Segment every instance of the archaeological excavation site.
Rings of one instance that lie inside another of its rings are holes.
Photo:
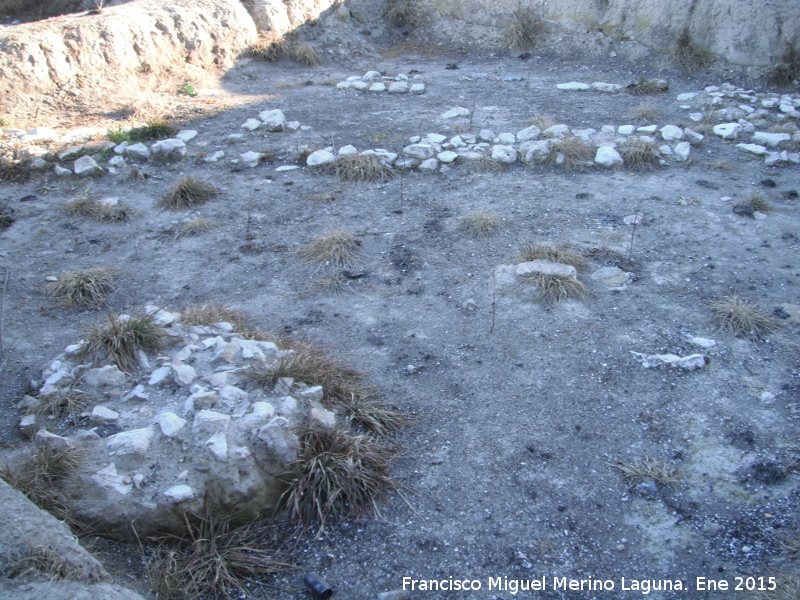
[[[17,600],[634,600],[800,600],[800,2],[789,0],[0,0],[0,599]]]

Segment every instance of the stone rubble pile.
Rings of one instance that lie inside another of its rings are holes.
[[[147,310],[164,331],[166,343],[158,354],[138,352],[138,368],[126,372],[98,356],[85,356],[83,340],[68,347],[45,369],[37,397],[27,396],[20,403],[20,429],[39,448],[79,447],[85,456],[78,471],[66,478],[63,484],[75,517],[119,539],[134,540],[133,522],[138,536],[183,528],[183,512],[201,510],[208,492],[215,502],[246,518],[274,508],[285,488],[278,478],[298,456],[298,426],[336,427],[336,415],[321,405],[324,390],[281,377],[268,392],[248,378],[247,371],[255,365],[272,365],[292,354],[270,342],[246,339],[227,322],[204,326],[183,326],[180,314],[148,305]],[[78,415],[75,428],[65,433],[58,429],[58,421],[41,409],[44,403],[78,390],[87,395],[95,404]]]
[[[430,173],[447,171],[458,163],[479,160],[489,160],[502,164],[522,163],[526,165],[561,164],[566,158],[554,147],[558,140],[573,136],[582,140],[594,151],[594,157],[584,165],[611,168],[625,166],[620,147],[637,140],[655,146],[661,165],[689,160],[692,148],[702,143],[705,136],[689,127],[649,125],[640,127],[632,124],[604,125],[599,128],[572,128],[563,123],[543,129],[532,125],[517,131],[496,132],[489,129],[449,136],[434,132],[411,136],[403,150],[369,149],[360,153],[379,155],[383,164],[402,170],[417,170]],[[763,159],[766,165],[800,164],[800,130],[795,120],[800,118],[800,95],[754,92],[725,83],[719,86],[709,86],[702,91],[678,94],[677,99],[683,109],[689,110],[688,119],[705,127],[713,122],[713,136],[735,142],[744,155]],[[57,175],[85,177],[106,172],[115,173],[129,161],[146,161],[152,157],[178,161],[187,155],[187,145],[198,133],[193,130],[180,131],[175,137],[150,144],[122,142],[116,145],[106,140],[84,141],[102,132],[92,128],[75,129],[62,136],[52,129],[38,127],[28,131],[9,129],[4,132],[21,143],[49,142],[67,145],[56,153],[36,144],[0,157],[0,162],[24,161],[36,169],[53,169]],[[378,71],[370,71],[362,76],[353,76],[338,84],[338,88],[391,93],[424,93],[425,86],[420,75],[399,75],[395,78],[384,77]],[[281,109],[270,109],[246,120],[240,127],[246,132],[297,132],[311,129],[296,121],[288,121]],[[348,144],[338,150],[331,146],[311,152],[305,164],[311,167],[331,162],[341,155],[360,152]],[[564,91],[614,93],[624,89],[620,84],[569,82],[555,86]],[[251,169],[267,158],[263,152],[247,151],[229,161]],[[471,117],[470,109],[456,106],[441,114],[442,121]],[[207,163],[216,163],[225,157],[225,151],[220,149],[200,155]],[[223,138],[229,142],[248,140],[246,133],[234,132]],[[278,172],[296,169],[296,165],[277,166]],[[72,161],[71,169],[54,163]]]
[[[800,119],[800,94],[761,93],[737,87],[727,83],[717,86],[708,86],[702,91],[679,94],[677,99],[683,109],[691,111],[687,116],[694,122],[704,121],[714,123],[713,133],[724,140],[738,141],[737,148],[748,155],[764,159],[765,165],[800,164],[800,129],[794,120]]]
[[[572,135],[586,142],[595,152],[593,165],[610,168],[622,165],[623,160],[616,148],[637,139],[657,144],[664,166],[670,159],[680,163],[688,160],[693,144],[698,144],[704,139],[703,135],[692,130],[669,125],[660,128],[656,125],[637,127],[633,125],[612,126],[607,125],[600,128],[572,129],[567,124],[558,124],[542,130],[534,125],[515,132],[497,132],[483,128],[478,134],[466,133],[449,137],[438,132],[412,136],[399,154],[385,149],[366,150],[360,154],[378,154],[384,164],[403,170],[417,169],[423,172],[445,172],[457,163],[488,159],[500,164],[512,164],[520,162],[526,165],[562,164],[565,157],[557,151],[556,141]],[[307,166],[318,166],[334,160],[337,155],[359,152],[352,146],[346,146],[337,150],[330,146],[308,155]],[[443,119],[469,116],[470,110],[457,106],[443,114]]]
[[[383,92],[401,94],[409,93],[415,95],[424,94],[427,88],[422,76],[418,74],[407,75],[401,74],[395,77],[388,77],[383,75],[377,71],[368,71],[362,76],[350,76],[344,81],[337,83],[337,89],[363,91],[361,92],[379,93]]]

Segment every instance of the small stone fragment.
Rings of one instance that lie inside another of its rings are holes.
[[[116,422],[119,417],[119,413],[104,406],[95,406],[90,417],[90,423],[93,425],[103,425]]]
[[[172,412],[163,412],[156,417],[156,422],[159,426],[163,435],[167,437],[175,437],[185,425],[187,421]]]
[[[106,365],[102,367],[90,369],[84,374],[82,379],[87,385],[96,386],[123,386],[127,380],[127,375],[123,372],[115,365]]]
[[[194,499],[195,495],[193,490],[190,486],[183,484],[179,485],[173,486],[163,492],[163,494],[169,503],[175,504]]]
[[[115,451],[116,455],[138,454],[142,455],[149,449],[150,443],[154,435],[154,431],[151,426],[144,428],[126,431],[112,435],[106,438],[106,448],[111,451]]]
[[[604,267],[591,274],[590,278],[599,281],[607,287],[614,288],[625,284],[631,279],[631,274],[624,271],[617,267]]]

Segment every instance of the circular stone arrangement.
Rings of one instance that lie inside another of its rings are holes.
[[[104,357],[86,354],[84,341],[67,347],[47,368],[37,397],[26,396],[19,406],[23,414],[19,425],[23,434],[33,439],[34,446],[54,450],[73,447],[82,455],[79,468],[59,483],[74,517],[116,538],[130,541],[157,532],[182,530],[185,512],[200,513],[209,494],[216,505],[244,519],[275,508],[286,486],[276,475],[286,472],[299,450],[298,427],[305,425],[320,428],[336,428],[336,415],[322,406],[323,388],[311,387],[288,378],[278,378],[271,391],[254,383],[248,373],[253,367],[270,368],[293,354],[272,342],[248,339],[226,321],[206,326],[184,326],[181,314],[149,306],[144,309],[162,330],[164,343],[157,354],[137,350],[137,366],[124,371]],[[76,428],[57,436],[58,419],[47,415],[47,404],[79,393],[84,406],[75,416]],[[121,314],[115,319],[123,321],[131,317]]]

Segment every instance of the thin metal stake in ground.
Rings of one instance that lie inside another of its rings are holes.
[[[403,152],[402,157],[402,166],[400,170],[400,203],[402,207],[404,198],[404,190],[403,186],[404,182],[404,174],[406,163],[405,155]]]
[[[469,131],[471,132],[473,124],[473,122],[475,111],[477,101],[477,97],[475,97],[473,101],[473,103],[472,110],[470,114]]]
[[[629,247],[628,260],[631,260],[633,248],[634,237],[637,223],[639,219],[638,209],[634,211],[634,216],[631,236],[630,243]]]
[[[9,269],[5,266],[5,275],[3,287],[2,292],[2,297],[0,297],[0,351],[4,352],[5,349],[4,344],[4,338],[5,304],[6,293],[9,276]]]
[[[248,242],[252,240],[254,236],[252,235],[251,226],[251,218],[254,192],[252,183],[251,185],[248,204],[247,214],[246,229],[246,233],[245,238]]]
[[[492,276],[492,322],[489,333],[490,334],[492,333],[495,326],[496,314],[496,276],[494,273]]]

